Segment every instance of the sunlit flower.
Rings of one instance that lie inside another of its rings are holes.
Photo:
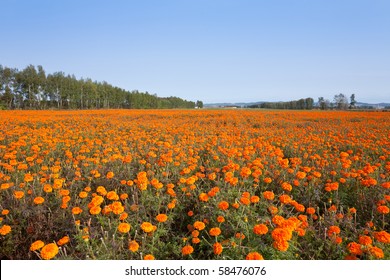
[[[264,260],[263,256],[260,253],[256,252],[251,252],[246,256],[246,260]]]
[[[58,254],[59,250],[58,246],[54,243],[50,243],[42,247],[40,254],[43,259],[48,260],[53,258]]]
[[[221,231],[219,227],[214,227],[216,228],[212,228],[209,230],[209,234],[212,236],[219,236],[221,233]]]
[[[134,252],[138,251],[139,247],[139,244],[134,240],[133,240],[129,242],[129,250],[133,252]]]
[[[166,222],[168,218],[169,217],[165,214],[159,214],[156,216],[156,220],[161,223]]]
[[[38,240],[34,242],[33,242],[30,247],[30,251],[36,251],[40,249],[45,245],[43,241],[39,240]]]
[[[154,227],[151,223],[147,222],[143,222],[141,225],[141,229],[146,233],[150,233],[150,232],[154,231]]]
[[[155,257],[153,255],[149,254],[145,255],[143,259],[146,260],[155,260]]]
[[[187,245],[183,247],[182,250],[182,254],[185,255],[189,255],[193,253],[194,249],[191,245]]]
[[[258,235],[263,235],[267,233],[268,231],[268,227],[264,224],[258,224],[253,227],[253,232]]]
[[[8,225],[4,225],[0,227],[0,235],[3,235],[4,236],[10,233],[11,231],[11,227]]]
[[[213,250],[214,254],[219,255],[222,253],[223,249],[222,245],[220,244],[222,243],[217,242],[213,244]]]
[[[39,197],[35,197],[33,201],[34,203],[34,204],[38,205],[43,203],[45,201],[43,197],[37,196]]]
[[[203,230],[205,228],[205,224],[204,223],[200,221],[196,221],[193,225],[195,229],[199,230]]]
[[[68,243],[70,240],[69,236],[64,236],[64,237],[59,240],[58,239],[57,245],[62,246]]]
[[[125,233],[129,232],[131,228],[130,224],[126,223],[120,223],[117,228],[119,232],[124,233]]]

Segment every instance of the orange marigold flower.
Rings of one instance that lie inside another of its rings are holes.
[[[218,216],[217,218],[217,222],[220,223],[221,223],[225,222],[225,218],[222,216]]]
[[[371,237],[370,237],[366,235],[361,235],[363,236],[359,236],[359,242],[360,244],[365,246],[370,245],[372,244],[372,240]]]
[[[45,201],[43,197],[37,196],[39,197],[35,197],[33,201],[34,203],[34,204],[38,205],[43,203]]]
[[[288,195],[281,195],[279,198],[280,202],[284,204],[287,204],[291,202],[292,201],[290,196]]]
[[[92,206],[94,207],[90,208],[89,212],[91,213],[89,214],[95,215],[99,214],[101,211],[102,210],[100,206]]]
[[[115,191],[109,191],[106,195],[107,199],[112,200],[119,200],[119,196],[118,195]]]
[[[286,182],[283,182],[281,187],[286,191],[291,191],[292,189],[292,185]]]
[[[205,193],[201,193],[199,196],[199,200],[203,202],[207,202],[209,198],[209,196]]]
[[[120,199],[122,200],[126,200],[128,198],[128,194],[127,193],[123,193],[120,195]]]
[[[73,207],[72,210],[72,214],[77,215],[83,212],[83,210],[79,207]]]
[[[79,197],[82,198],[86,198],[88,195],[88,193],[84,191],[82,191],[79,193]]]
[[[138,251],[139,247],[139,244],[134,240],[133,240],[129,242],[129,250],[133,252],[134,252]]]
[[[124,207],[120,201],[117,201],[113,202],[110,206],[111,209],[114,214],[118,215],[124,212],[125,208]]]
[[[68,243],[70,240],[69,236],[64,236],[64,237],[60,239],[57,243],[59,246],[62,246]]]
[[[112,179],[114,176],[114,172],[110,171],[106,174],[106,178],[108,179]]]
[[[268,210],[272,215],[275,215],[279,211],[277,207],[273,206],[270,206],[269,205]]]
[[[197,237],[193,237],[195,238],[192,238],[192,242],[193,244],[197,244],[200,243],[201,240]]]
[[[227,210],[229,207],[229,203],[225,201],[221,201],[218,205],[218,208],[222,210]]]
[[[223,249],[222,245],[220,244],[222,243],[217,242],[213,244],[213,250],[214,254],[219,255],[222,253]]]
[[[249,205],[250,203],[250,199],[246,197],[242,196],[240,199],[240,202],[245,205]]]
[[[245,178],[250,177],[248,176],[252,173],[250,168],[246,167],[243,167],[240,172],[241,177]]]
[[[141,225],[141,229],[146,233],[150,233],[150,232],[154,231],[154,227],[151,223],[147,222],[143,222]]]
[[[34,180],[34,178],[30,173],[26,173],[28,174],[25,174],[24,178],[24,182],[30,182]]]
[[[378,241],[385,244],[389,244],[390,242],[390,233],[387,232],[382,230],[383,231],[375,232],[374,234],[374,238]]]
[[[382,249],[375,246],[369,248],[369,253],[372,255],[376,258],[380,259],[384,258],[384,253]]]
[[[275,195],[274,194],[272,191],[267,191],[263,192],[263,197],[267,200],[273,200]]]
[[[219,227],[213,227],[215,228],[211,228],[209,231],[209,234],[212,236],[219,236],[221,233],[221,231]]]
[[[358,260],[358,258],[354,255],[348,255],[343,259],[346,260]]]
[[[271,183],[272,181],[273,180],[269,177],[266,177],[266,179],[265,177],[263,181],[267,184]]]
[[[4,236],[10,233],[11,231],[11,227],[8,225],[3,225],[0,229],[0,234]]]
[[[381,214],[388,214],[390,211],[389,207],[385,206],[386,205],[382,205],[377,207],[377,211]]]
[[[301,228],[298,228],[295,230],[298,234],[298,236],[305,236],[306,232],[305,229]]]
[[[316,214],[315,213],[315,208],[311,207],[309,207],[306,209],[306,213],[310,215]]]
[[[117,228],[119,232],[124,233],[125,233],[129,232],[131,228],[130,224],[126,223],[120,223]]]
[[[119,219],[120,221],[124,221],[128,216],[128,213],[124,212],[120,215]]]
[[[273,247],[279,251],[287,251],[289,246],[288,242],[285,240],[277,240],[279,241],[274,241],[273,243]]]
[[[155,260],[155,257],[153,255],[149,254],[145,255],[143,259],[146,260]]]
[[[30,247],[30,251],[35,251],[40,249],[45,245],[43,241],[39,240],[38,240],[34,242],[33,242]]]
[[[169,204],[168,202],[168,206],[167,204],[168,209],[174,209],[176,205],[175,203],[171,202]]]
[[[251,252],[246,256],[246,260],[264,260],[263,256],[260,253],[256,252]]]
[[[168,218],[169,217],[165,214],[159,214],[156,216],[156,220],[161,223],[164,222],[166,222]]]
[[[7,189],[11,187],[11,184],[7,183],[2,183],[0,187],[3,191],[4,190]]]
[[[330,226],[327,233],[329,237],[333,236],[334,234],[336,235],[340,233],[340,228],[337,226]]]
[[[280,226],[282,225],[285,220],[283,217],[279,215],[275,215],[272,219],[272,221],[275,225]]]
[[[41,249],[41,250],[40,254],[43,259],[48,260],[52,259],[53,258],[58,254],[59,250],[58,246],[54,243],[50,243],[46,245]]]
[[[283,241],[283,240],[287,241],[291,239],[292,237],[292,232],[290,230],[283,228],[276,228],[272,231],[271,235],[274,241]]]
[[[299,204],[297,204],[293,207],[299,212],[304,212],[305,210],[305,206],[304,205],[297,203]]]
[[[264,224],[258,224],[253,227],[253,232],[258,235],[263,235],[267,233],[268,231],[268,227]]]
[[[250,199],[251,203],[258,203],[260,201],[260,197],[255,195],[253,197],[252,195]]]
[[[22,191],[14,191],[14,196],[16,199],[20,199],[23,198],[25,193]]]
[[[305,172],[299,171],[297,172],[295,177],[298,179],[304,179],[305,178],[307,174]]]
[[[195,221],[193,225],[195,229],[199,230],[203,230],[205,227],[205,223],[204,223],[200,221]]]
[[[97,206],[103,203],[104,202],[104,198],[102,196],[96,195],[97,196],[93,197],[92,202],[91,200],[92,205]]]
[[[233,208],[238,209],[240,205],[237,203],[233,203],[232,206]]]
[[[355,242],[350,242],[347,246],[347,248],[351,254],[358,255],[362,255],[363,253],[361,246],[361,245]]]
[[[108,193],[107,192],[104,186],[98,186],[96,190],[97,193],[103,196],[104,196]]]
[[[191,245],[187,245],[183,247],[182,250],[182,254],[185,255],[191,255],[189,254],[193,253],[194,249]]]

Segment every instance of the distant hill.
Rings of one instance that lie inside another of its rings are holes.
[[[244,103],[246,102],[226,103],[208,103],[204,104],[205,109],[206,108],[212,108],[231,107],[246,107],[254,105],[263,103],[267,103],[269,101],[259,101],[257,102],[250,102]],[[382,109],[386,107],[390,107],[390,103],[382,103],[384,102],[378,103],[371,103],[357,102],[356,105],[358,107],[363,107],[367,108],[371,107],[377,109]],[[315,101],[314,106],[318,106],[318,105],[317,101],[316,103]]]
[[[358,107],[371,107],[381,109],[381,108],[390,107],[390,103],[377,103],[373,104],[369,103],[357,102],[356,105]]]
[[[250,102],[246,103],[242,102],[232,103],[210,103],[204,104],[205,109],[206,108],[210,108],[227,107],[245,107],[253,105],[258,104],[264,103],[266,101],[260,101],[256,102]]]

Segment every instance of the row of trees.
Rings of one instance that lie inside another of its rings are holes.
[[[201,101],[194,102],[175,97],[169,97],[163,98],[147,92],[129,91],[113,86],[106,82],[99,82],[89,79],[78,79],[73,75],[66,75],[62,72],[56,72],[52,74],[47,74],[42,66],[36,66],[30,65],[21,71],[0,65],[0,108],[11,109],[47,109],[51,108],[66,109],[89,109],[112,108],[185,108],[204,107]]]
[[[251,105],[247,106],[247,108],[256,108],[279,109],[305,110],[310,110],[314,108],[318,108],[322,110],[335,109],[341,110],[352,109],[356,108],[356,101],[355,94],[351,94],[350,100],[343,94],[341,93],[334,96],[333,103],[323,97],[319,97],[317,104],[314,102],[313,98],[308,98],[290,101],[284,102],[264,102]]]
[[[309,110],[313,109],[314,103],[314,102],[313,98],[304,98],[306,99],[302,99],[285,102],[265,102],[248,106],[248,108],[258,108],[277,109],[286,109]]]
[[[357,103],[356,99],[355,94],[350,95],[350,100],[348,100],[347,96],[341,93],[334,96],[333,102],[331,102],[323,97],[319,97],[318,102],[318,106],[321,110],[334,109],[344,110],[348,109],[352,109],[356,108],[356,103]]]

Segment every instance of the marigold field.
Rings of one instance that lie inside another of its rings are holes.
[[[206,110],[98,110],[94,111],[0,111],[0,259],[240,259],[390,259],[390,213],[390,114],[385,112]]]

